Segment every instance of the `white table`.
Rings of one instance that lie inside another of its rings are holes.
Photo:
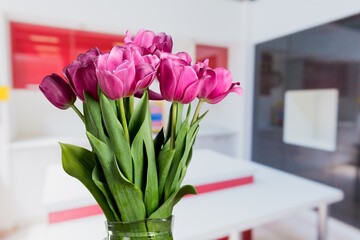
[[[255,183],[251,185],[237,187],[208,194],[201,195],[193,198],[183,200],[175,210],[176,221],[174,234],[179,239],[212,239],[221,237],[230,234],[231,239],[239,239],[239,232],[250,229],[306,209],[317,209],[319,217],[318,230],[318,240],[325,240],[327,231],[326,226],[328,211],[328,206],[343,199],[343,194],[340,190],[277,170],[255,163],[249,163],[255,170]],[[218,154],[210,152],[200,153],[208,158],[221,158]],[[195,226],[190,232],[183,229],[190,229],[191,226]]]
[[[326,223],[329,205],[339,201],[343,198],[343,194],[340,190],[317,183],[258,164],[250,162],[241,163],[247,165],[255,171],[255,184],[231,188],[184,199],[178,203],[174,210],[175,219],[174,230],[174,240],[200,240],[215,239],[230,235],[231,240],[240,239],[239,233],[270,222],[306,209],[317,209],[319,214],[318,240],[326,240]],[[105,220],[103,216],[96,216],[84,219],[49,225],[42,223],[33,226],[12,236],[5,240],[45,240],[49,239],[56,240],[60,239],[75,240],[79,239],[96,240],[102,239],[105,235],[105,231],[102,226]],[[239,161],[211,151],[206,150],[194,153],[194,161],[199,158],[218,161],[220,165],[228,161]],[[206,165],[202,168],[206,172]]]

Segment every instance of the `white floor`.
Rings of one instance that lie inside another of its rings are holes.
[[[298,214],[290,218],[283,219],[263,226],[258,228],[254,229],[253,236],[253,240],[316,240],[317,236],[316,227],[317,221],[315,212],[303,212],[305,213]],[[360,240],[360,230],[349,225],[343,223],[335,219],[329,217],[328,228],[328,240]]]
[[[273,222],[254,229],[253,234],[253,240],[317,240],[316,229],[317,220],[315,212],[311,211],[306,212]],[[329,218],[328,227],[329,236],[328,240],[360,240],[360,230],[350,226],[332,218]],[[40,227],[28,229],[21,234],[17,232],[7,237],[0,235],[0,240],[21,240],[28,239],[32,240],[37,239],[35,232],[46,231],[46,229],[41,230],[37,229],[45,226],[40,226]]]

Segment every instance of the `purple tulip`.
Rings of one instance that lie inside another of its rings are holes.
[[[76,99],[76,95],[75,94],[68,83],[62,78],[58,75],[54,73],[51,75],[47,75],[42,81],[39,86],[40,89],[45,96],[52,104],[58,108],[63,110],[67,109],[74,104],[74,103]]]
[[[156,34],[152,31],[146,30],[139,30],[135,37],[132,37],[129,31],[126,32],[126,36],[124,40],[126,44],[131,43],[132,43],[139,47],[143,50],[144,55],[148,54],[152,54],[156,51],[158,50],[162,52],[171,52],[173,46],[172,37],[163,33]]]
[[[100,52],[97,48],[93,48],[87,52],[78,56],[77,60],[72,63],[65,68],[63,72],[77,96],[84,102],[84,92],[89,93],[94,99],[98,100],[98,94],[97,90],[98,84],[98,80],[96,74],[95,63],[94,63]]]
[[[160,60],[155,56],[142,56],[137,48],[126,46],[122,47],[116,46],[107,54],[103,54],[98,57],[96,73],[99,80],[100,87],[107,97],[113,100],[134,95],[138,91],[146,89],[151,84],[155,77],[157,68]]]
[[[219,68],[211,69],[201,64],[199,65],[194,65],[197,67],[193,67],[198,71],[198,76],[202,74],[202,78],[200,80],[201,84],[198,96],[198,98],[203,100],[211,104],[215,104],[219,102],[225,98],[228,94],[232,92],[236,93],[240,95],[242,94],[242,89],[239,82],[232,83],[232,77],[231,72],[223,68]],[[214,76],[212,72],[216,73]]]
[[[200,81],[199,81],[196,73],[190,65],[184,64],[184,61],[178,59],[166,58],[161,61],[159,71],[158,77],[160,85],[160,89],[161,93],[165,100],[170,101],[176,102],[180,102],[186,104],[194,100],[198,94],[199,86]]]

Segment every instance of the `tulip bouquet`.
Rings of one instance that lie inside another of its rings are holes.
[[[93,150],[88,150],[77,146],[61,143],[63,169],[70,175],[82,182],[99,204],[109,222],[123,221],[127,222],[148,219],[167,218],[172,215],[173,206],[186,194],[196,194],[195,188],[189,185],[181,186],[191,159],[193,146],[199,129],[199,124],[207,112],[201,113],[202,103],[216,104],[226,97],[231,91],[241,95],[242,90],[238,83],[232,83],[231,73],[223,68],[209,68],[207,60],[193,64],[190,56],[187,52],[172,53],[172,37],[163,33],[156,34],[147,30],[141,30],[134,36],[127,32],[124,46],[114,46],[110,52],[102,53],[96,48],[78,56],[77,60],[64,68],[65,79],[56,74],[46,76],[40,84],[40,89],[51,103],[61,109],[73,108],[85,124],[87,137]],[[171,102],[168,125],[153,138],[152,133],[151,115],[149,105],[149,100],[165,100]],[[83,102],[83,108],[81,112],[74,104],[77,97]],[[154,81],[158,81],[159,91],[150,88]],[[191,105],[197,98],[197,108],[191,112]],[[141,99],[134,105],[134,97]]]

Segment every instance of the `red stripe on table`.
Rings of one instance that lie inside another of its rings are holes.
[[[252,240],[252,230],[251,229],[243,232],[242,233],[242,240]]]
[[[99,205],[91,205],[93,206],[88,206],[77,208],[55,212],[49,213],[48,217],[50,218],[48,220],[50,224],[55,223],[82,218],[90,216],[99,215],[103,213],[102,210]]]
[[[57,212],[52,212],[48,214],[49,219],[48,220],[50,224],[55,223],[87,217],[98,215],[103,213],[101,209],[98,205],[93,205],[89,206],[59,211]],[[254,176],[249,176],[247,177],[243,177],[224,181],[207,184],[195,186],[196,190],[197,190],[198,194],[202,194],[234,187],[250,184],[254,182]],[[191,197],[197,195],[188,195],[185,197]]]
[[[244,230],[241,234],[240,232],[241,238],[243,240],[252,240],[252,230],[250,229],[245,231]],[[230,238],[229,236],[225,236],[227,237],[223,237],[216,240],[229,240]]]
[[[254,182],[254,178],[253,176],[249,176],[247,177],[243,177],[229,180],[218,182],[208,184],[200,185],[195,187],[199,195],[200,194],[216,191],[234,187],[250,184]],[[194,196],[192,195],[187,195],[190,196]]]

